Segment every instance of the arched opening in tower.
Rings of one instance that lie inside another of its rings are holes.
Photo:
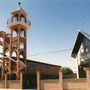
[[[15,17],[13,17],[13,23],[17,22],[17,18]]]
[[[23,55],[19,55],[21,56],[19,57],[23,59],[24,58]]]
[[[11,56],[16,58],[17,56],[17,52],[15,51],[13,51]]]
[[[13,37],[17,37],[17,33],[14,29],[13,33]]]
[[[11,60],[11,70],[13,71],[17,70],[16,64],[17,63]],[[17,52],[13,51],[11,55],[12,59],[16,61],[17,59]]]
[[[0,36],[0,41],[3,42],[3,38],[1,37]]]
[[[25,23],[26,22],[26,18],[22,15],[20,17],[20,21]]]
[[[12,22],[14,23],[18,21],[18,14],[14,15],[12,18]]]
[[[3,52],[3,47],[4,46],[0,45],[0,56],[2,56]]]
[[[23,29],[22,30],[21,28],[20,36],[22,37],[26,36],[24,35],[25,33]]]
[[[5,55],[9,57],[10,53],[8,52],[6,52]]]
[[[20,60],[24,62],[24,57],[21,53],[20,56]]]
[[[20,44],[20,49],[24,49],[24,43],[22,41]]]
[[[20,21],[22,22],[25,22],[25,18],[23,17],[22,16]]]

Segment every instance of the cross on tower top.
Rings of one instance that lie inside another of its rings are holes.
[[[19,8],[21,4],[21,3],[22,2],[18,2]]]

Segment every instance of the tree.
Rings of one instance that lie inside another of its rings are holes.
[[[74,74],[72,70],[71,69],[67,67],[64,67],[62,68],[63,72],[63,77],[66,78],[70,78],[71,77],[72,78]]]

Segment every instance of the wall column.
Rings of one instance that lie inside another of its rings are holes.
[[[87,79],[90,79],[90,68],[85,68],[86,74]]]
[[[59,78],[60,90],[63,90],[63,72],[61,67],[59,70]]]
[[[20,89],[23,89],[23,73],[24,72],[20,71],[20,85],[21,85]]]
[[[86,72],[87,84],[87,90],[90,90],[90,68],[84,68],[84,69]]]
[[[40,73],[37,69],[37,90],[40,90]]]

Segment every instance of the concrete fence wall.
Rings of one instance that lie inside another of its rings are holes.
[[[12,89],[22,89],[22,83],[21,85],[20,80],[8,80],[7,83],[7,88]],[[1,88],[5,89],[5,80],[0,80],[0,90]]]
[[[0,88],[4,88],[5,86],[4,81],[2,80],[0,80]]]
[[[70,79],[62,79],[62,75],[61,78],[54,80],[56,79],[51,80],[51,79],[44,80],[40,80],[40,76],[38,79],[38,82],[36,82],[40,84],[36,84],[40,86],[39,87],[37,90],[90,90],[90,69],[87,69],[86,75],[87,73],[87,78],[82,78],[78,79],[74,78]],[[4,90],[5,86],[6,85],[7,85],[7,88],[12,89],[22,89],[23,84],[22,86],[23,82],[22,84],[23,80],[22,73],[21,75],[20,78],[21,76],[20,80],[9,80],[6,82],[7,84],[5,84],[5,80],[0,80],[0,88],[3,88]],[[61,75],[60,73],[59,75]]]
[[[63,84],[60,83],[59,80],[41,80],[41,90],[84,90],[88,90],[88,87],[89,83],[87,79],[86,78],[82,78],[80,79],[63,79]],[[63,86],[63,89],[62,88]]]
[[[40,87],[41,85],[41,90],[60,90],[60,87],[59,80],[41,80],[41,84]]]
[[[63,84],[64,90],[87,90],[87,82],[88,84],[87,79],[82,79],[84,78],[80,79],[65,79],[63,80]]]
[[[57,80],[41,80],[41,90],[90,90],[90,68],[85,68],[86,72],[86,77],[88,78],[82,78],[78,79],[74,78],[70,79],[63,79],[61,72],[59,74],[61,77]]]
[[[41,80],[40,83],[40,87],[41,89],[40,90],[90,90],[90,88],[88,89],[88,86],[90,86],[89,81],[90,83],[90,80],[86,79],[86,78],[82,79],[63,79],[63,84],[58,80]],[[20,80],[8,80],[7,84],[7,88],[12,89],[22,89],[22,83],[21,85]],[[4,80],[2,81],[0,81],[0,88],[5,88],[5,84]],[[63,89],[62,88],[63,86]]]
[[[7,88],[12,89],[22,89],[22,83],[21,85],[20,80],[9,80],[7,83]]]

